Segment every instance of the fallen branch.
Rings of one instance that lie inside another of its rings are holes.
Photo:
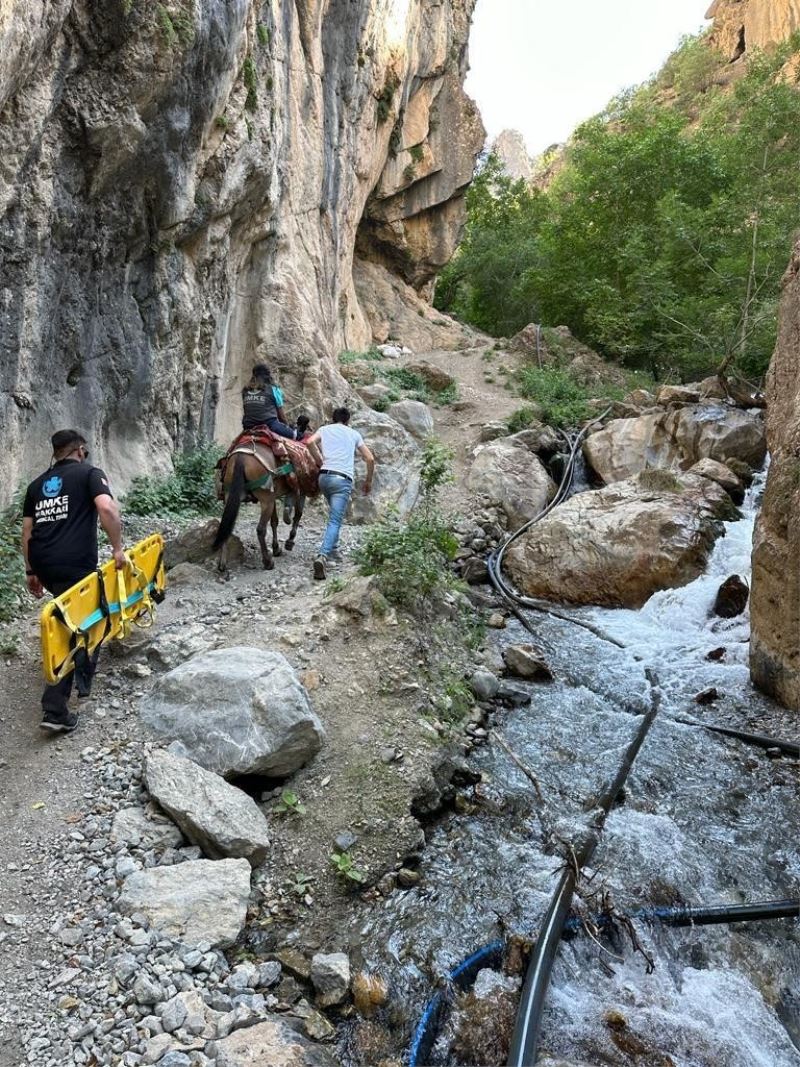
[[[492,737],[503,749],[515,764],[529,780],[533,785],[540,803],[544,803],[543,795],[537,778],[530,768],[526,766],[501,733],[495,729],[492,733]]]

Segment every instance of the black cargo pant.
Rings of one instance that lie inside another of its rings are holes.
[[[68,703],[75,683],[79,697],[87,697],[90,693],[100,650],[99,645],[90,656],[81,649],[74,658],[74,669],[59,682],[46,685],[42,697],[42,709],[44,714],[61,718],[65,717],[68,711]],[[59,581],[48,576],[40,579],[47,590],[57,597],[70,588],[84,577],[79,575],[66,580]]]

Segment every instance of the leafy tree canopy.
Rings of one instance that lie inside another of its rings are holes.
[[[800,37],[750,59],[746,73],[730,87],[718,85],[725,60],[702,37],[686,38],[656,79],[613,100],[604,112],[577,128],[558,173],[544,190],[507,178],[497,158],[485,159],[467,195],[468,220],[462,245],[438,284],[436,305],[497,336],[509,335],[531,322],[568,326],[577,337],[605,355],[662,377],[694,378],[724,365],[752,377],[764,373],[774,346],[780,280],[800,216],[800,91],[790,58],[800,50]]]

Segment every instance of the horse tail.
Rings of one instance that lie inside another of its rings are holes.
[[[212,547],[215,551],[224,545],[233,532],[236,523],[245,486],[245,473],[243,456],[236,454],[234,462],[234,467],[232,479],[227,491],[224,508],[217,533]]]

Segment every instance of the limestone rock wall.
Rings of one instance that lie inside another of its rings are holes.
[[[800,27],[800,0],[714,0],[706,17],[714,19],[711,37],[712,43],[733,61],[749,49],[763,48],[786,39]]]
[[[326,398],[344,390],[332,358],[341,348],[368,345],[379,311],[359,302],[353,279],[356,258],[403,284],[369,288],[400,299],[409,285],[421,296],[455,247],[463,218],[463,195],[484,136],[479,116],[462,89],[473,0],[132,0],[0,0],[0,445],[11,464],[1,493],[47,462],[47,437],[56,427],[75,424],[87,431],[95,455],[122,484],[134,473],[168,466],[171,452],[211,433],[222,441],[238,427],[239,387],[256,357],[274,364],[289,396],[317,415]]]
[[[800,709],[800,524],[797,519],[800,514],[800,246],[798,242],[784,281],[778,343],[769,372],[767,386],[768,407],[767,430],[771,461],[762,511],[757,525],[754,544],[751,610],[751,673],[758,686],[789,706]]]

